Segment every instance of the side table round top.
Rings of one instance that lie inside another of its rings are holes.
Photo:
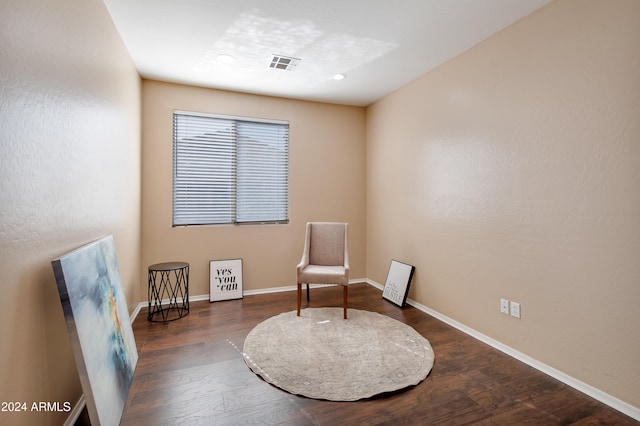
[[[186,262],[166,262],[162,263],[154,264],[148,267],[149,272],[150,271],[166,271],[180,269],[188,266],[190,265]]]

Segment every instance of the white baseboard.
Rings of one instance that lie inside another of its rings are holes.
[[[70,413],[66,421],[64,422],[64,426],[74,426],[74,425],[85,407],[86,403],[84,395],[81,396],[71,412]]]
[[[628,416],[640,422],[640,408],[633,406],[598,389],[541,362],[469,327],[415,301],[408,298],[406,303],[428,314],[478,340],[544,373]],[[255,295],[290,291],[297,290],[297,285],[244,291],[242,295]],[[85,405],[84,394],[75,406],[64,426],[73,426]],[[349,280],[349,284],[366,283],[382,291],[384,286],[367,278]],[[138,304],[131,316],[132,323],[142,308],[148,307],[148,301],[143,301]],[[190,297],[190,301],[196,301],[209,300],[209,294]],[[311,287],[324,287],[329,285],[317,284],[312,284]],[[162,304],[169,303],[163,300]]]
[[[149,301],[141,301],[136,307],[133,312],[130,316],[130,321],[132,322],[135,320],[141,309],[149,307]],[[209,294],[205,295],[189,296],[189,301],[192,302],[200,301],[204,300],[209,301]],[[171,301],[168,299],[164,299],[160,301],[160,305],[168,305]],[[183,298],[177,298],[177,303],[183,303]]]
[[[286,286],[263,289],[251,290],[243,291],[243,296],[275,293],[291,291],[297,290],[297,285]],[[142,308],[148,307],[148,301],[141,301],[136,307],[130,317],[132,322],[133,322]],[[189,296],[189,302],[202,301],[209,301],[210,297],[209,294],[202,294],[204,295]],[[363,278],[358,279],[353,279],[349,280],[349,284],[356,284],[366,282],[368,281]],[[332,284],[310,284],[311,288],[329,287]],[[169,299],[162,299],[161,305],[169,304]],[[182,303],[182,298],[178,298],[178,302]]]
[[[297,290],[297,285],[291,285],[293,286],[278,287],[274,288],[254,290],[250,290],[243,292],[243,295],[252,295],[273,293],[291,291]],[[310,284],[310,288],[330,287],[335,286],[330,284]],[[353,279],[349,280],[349,284],[356,284],[366,282],[366,280],[362,278],[358,279]]]
[[[473,329],[423,305],[413,300],[408,298],[406,303],[463,332],[468,335],[491,346],[496,349],[552,377],[581,392],[595,399],[628,416],[640,421],[640,408],[635,407],[573,377],[568,375],[502,343]],[[382,291],[384,286],[367,278],[366,283]]]
[[[133,323],[133,322],[136,318],[142,308],[147,305],[141,302],[136,307],[133,312],[130,316],[130,322]]]

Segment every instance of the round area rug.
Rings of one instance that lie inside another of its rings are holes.
[[[247,336],[244,343],[243,356],[248,367],[267,382],[291,393],[311,398],[338,401],[352,401],[402,389],[417,384],[426,378],[433,365],[434,353],[428,340],[409,326],[391,318],[377,313],[352,309],[348,309],[348,320],[343,320],[343,308],[310,308],[302,310],[300,318],[294,311],[274,316],[257,325]]]

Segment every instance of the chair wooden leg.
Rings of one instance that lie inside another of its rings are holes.
[[[311,300],[310,299],[309,292],[309,283],[306,283],[306,287],[307,301]]]
[[[302,285],[303,284],[299,283],[297,285],[297,316],[300,316],[301,306],[301,301]]]
[[[348,288],[345,284],[345,286],[343,286],[343,290],[344,308],[344,319],[347,319],[347,302]]]

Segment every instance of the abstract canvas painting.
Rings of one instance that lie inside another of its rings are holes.
[[[128,309],[123,290],[117,262],[113,237],[109,236],[93,242],[52,261],[53,268],[78,371],[92,425],[114,425],[119,423],[137,362],[138,356]]]

